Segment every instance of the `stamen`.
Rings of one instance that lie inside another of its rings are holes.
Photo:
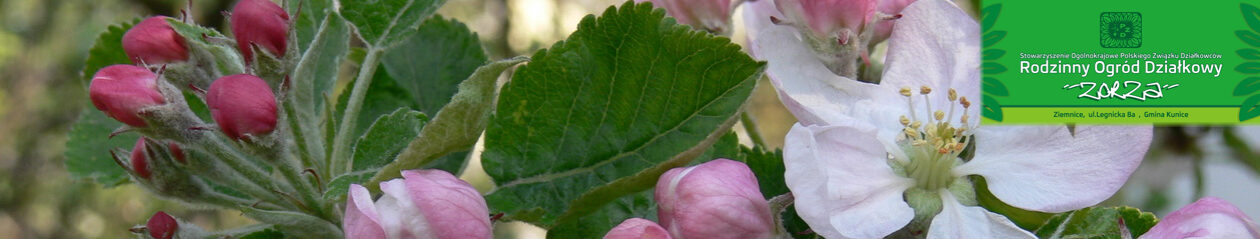
[[[935,112],[934,116],[937,121],[943,121],[944,117],[945,117],[945,113],[939,110]]]
[[[953,102],[953,101],[957,100],[958,96],[957,92],[954,88],[950,88],[948,91],[948,97],[949,101]]]

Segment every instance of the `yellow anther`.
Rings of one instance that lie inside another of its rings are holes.
[[[925,95],[931,93],[932,89],[929,87],[925,85],[920,88],[920,94]]]
[[[949,101],[953,102],[953,101],[957,100],[958,97],[957,92],[955,89],[951,88],[948,91],[948,97]]]
[[[911,95],[911,88],[907,87],[902,87],[900,90],[900,94],[907,97]]]
[[[934,118],[938,121],[939,121],[943,120],[945,116],[945,112],[939,110],[934,113]]]
[[[954,145],[955,151],[962,151],[965,147],[967,145],[960,143],[955,143]]]
[[[909,126],[910,122],[910,120],[904,115],[903,114],[900,118],[900,123],[904,126]]]

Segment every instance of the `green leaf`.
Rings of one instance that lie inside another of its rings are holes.
[[[989,49],[983,51],[983,60],[995,60],[1001,58],[1006,52],[1005,50],[997,49]]]
[[[1243,58],[1249,60],[1260,60],[1260,50],[1258,50],[1250,48],[1243,48],[1245,49],[1240,49],[1236,51],[1237,54]]]
[[[124,133],[109,139],[111,132],[124,125],[93,108],[83,110],[79,119],[71,127],[66,144],[65,158],[65,166],[72,179],[79,180],[92,180],[106,187],[111,187],[119,185],[128,181],[128,176],[125,170],[114,161],[110,153],[112,149],[132,149],[140,134],[134,133]]]
[[[246,207],[238,208],[244,216],[257,220],[260,222],[272,224],[292,238],[325,238],[329,235],[341,235],[342,231],[339,227],[323,219],[310,215],[302,213],[289,211],[279,211],[263,210]]]
[[[998,103],[996,99],[988,95],[982,95],[982,116],[1000,122],[1002,121],[1003,117],[1000,104]]]
[[[99,36],[90,50],[83,69],[81,72],[85,87],[89,86],[93,75],[100,69],[110,65],[119,64],[132,64],[132,62],[122,49],[122,36],[133,26],[141,20],[138,18],[133,20],[110,26]]]
[[[222,42],[213,42],[206,39],[213,38],[227,39],[227,37],[216,30],[193,24],[186,23],[180,20],[172,18],[165,19],[171,27],[184,38],[189,48],[190,58],[204,59],[205,62],[211,62],[218,75],[225,75],[240,74],[245,72],[245,67],[243,64],[243,58],[238,52],[234,45]],[[208,88],[208,83],[199,86]],[[210,55],[200,55],[207,52]],[[193,60],[189,62],[194,62],[197,60]]]
[[[640,218],[657,221],[656,205],[653,199],[654,191],[648,190],[618,198],[579,221],[571,221],[557,225],[546,233],[548,239],[561,239],[572,238],[576,239],[595,238],[600,238],[614,227],[629,218]]]
[[[363,136],[357,142],[354,148],[353,161],[351,170],[356,171],[372,169],[377,169],[393,161],[394,157],[405,148],[410,141],[418,136],[429,118],[423,113],[402,108],[400,108],[390,114],[377,119]]]
[[[1148,212],[1143,212],[1138,209],[1130,207],[1091,207],[1056,215],[1035,231],[1036,237],[1046,239],[1071,238],[1136,238],[1145,233],[1159,221],[1154,215]]]
[[[284,238],[284,234],[280,231],[275,229],[275,225],[265,224],[256,224],[252,225],[225,231],[221,231],[213,233],[216,238],[221,237],[245,239],[280,239]]]
[[[329,181],[328,185],[323,193],[324,200],[329,201],[341,201],[340,198],[346,195],[350,184],[361,184],[369,179],[376,174],[377,170],[364,170],[360,171],[351,172],[336,177]]]
[[[363,132],[370,126],[374,119],[392,112],[403,107],[411,109],[417,108],[413,98],[407,90],[401,87],[383,70],[383,66],[378,66],[378,70],[374,74],[373,79],[365,96],[355,128],[355,132]],[[339,97],[334,119],[340,119],[345,110],[346,104],[352,89],[349,87],[344,87]],[[347,85],[354,85],[353,81]]]
[[[459,90],[450,103],[439,111],[432,122],[421,131],[419,136],[410,142],[395,161],[386,166],[371,181],[369,188],[375,190],[375,183],[400,176],[401,170],[417,168],[429,164],[437,158],[454,152],[465,151],[472,147],[485,129],[494,108],[495,90],[497,80],[500,74],[508,68],[529,60],[524,57],[518,57],[488,64],[480,68],[459,85]]]
[[[1248,77],[1239,82],[1233,92],[1234,96],[1240,96],[1249,95],[1256,92],[1256,91],[1260,91],[1260,77]]]
[[[258,231],[237,237],[232,238],[247,239],[281,239],[285,238],[283,233],[277,230],[271,229],[266,230]]]
[[[1244,42],[1254,47],[1260,47],[1260,35],[1258,35],[1254,32],[1245,30],[1240,30],[1236,32],[1237,37]]]
[[[301,1],[284,1],[292,19],[292,26],[296,45],[298,52],[306,52],[309,47],[316,38],[318,32],[329,13],[334,11],[332,0],[303,0]]]
[[[1244,74],[1255,74],[1260,73],[1260,62],[1247,62],[1240,64],[1234,69],[1237,71]]]
[[[508,219],[527,221],[545,227],[580,218],[623,196],[651,188],[664,170],[684,165],[710,147],[737,121],[736,114],[747,99],[766,65],[750,58],[728,39],[697,31],[665,19],[663,11],[653,11],[650,5],[628,2],[620,7],[610,7],[601,17],[587,16],[568,39],[536,53],[531,63],[520,68],[509,83],[503,87],[495,116],[486,132],[483,166],[499,187],[486,197],[493,212],[506,212]]]
[[[1002,4],[992,4],[982,9],[982,14],[981,18],[982,26],[982,32],[986,32],[990,30],[996,24],[996,20],[1001,10]]]
[[[982,65],[984,75],[985,74],[999,74],[1004,72],[1008,69],[1006,67],[998,63],[994,62],[984,62]]]
[[[1253,5],[1245,3],[1241,3],[1240,8],[1243,18],[1250,28],[1254,31],[1260,32],[1260,9],[1258,9]]]
[[[350,0],[341,2],[341,12],[347,20],[353,24],[364,41],[374,48],[388,48],[395,43],[401,41],[415,31],[417,26],[424,20],[429,18],[446,0]]]
[[[985,77],[982,79],[983,87],[983,93],[998,96],[1009,96],[1009,92],[1003,83],[995,78],[989,77]]]
[[[995,44],[1001,40],[1006,36],[1007,31],[993,31],[988,33],[984,34],[983,39],[984,47],[987,48]]]
[[[301,117],[308,117],[312,123],[317,121],[326,97],[337,80],[341,63],[349,51],[349,44],[350,36],[349,27],[338,14],[329,14],[322,22],[308,50],[303,51],[292,74],[292,89],[290,93],[299,106],[298,111]],[[313,128],[318,124],[304,125]]]
[[[1239,117],[1240,122],[1245,121],[1260,116],[1260,108],[1256,108],[1260,106],[1260,95],[1253,95],[1242,102],[1240,106]]]
[[[463,23],[437,15],[423,23],[415,34],[390,50],[386,51],[382,57],[381,62],[391,77],[414,98],[417,107],[415,109],[428,115],[436,115],[441,108],[446,105],[457,92],[459,84],[466,79],[480,66],[487,63],[488,59],[475,33],[471,32]]]
[[[982,207],[992,212],[1004,215],[1018,226],[1026,230],[1033,230],[1044,224],[1047,220],[1056,215],[1055,214],[1026,210],[1011,206],[1003,202],[994,195],[988,190],[986,180],[982,177],[973,175],[969,177],[973,182],[976,193],[976,199]]]

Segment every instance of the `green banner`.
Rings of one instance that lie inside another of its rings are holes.
[[[1094,124],[1260,124],[1260,63],[1260,8],[1260,1],[1152,1],[1148,0],[1076,1],[987,0],[982,2],[983,79],[983,124],[1089,123]]]

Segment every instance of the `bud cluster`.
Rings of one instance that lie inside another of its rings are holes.
[[[282,123],[287,117],[281,106],[287,90],[283,85],[296,61],[292,56],[295,51],[289,13],[271,0],[240,0],[230,13],[232,39],[183,19],[160,16],[149,17],[130,28],[122,37],[122,49],[133,63],[107,66],[94,73],[89,88],[89,96],[96,109],[124,124],[114,134],[133,132],[143,135],[129,153],[112,152],[116,163],[125,169],[135,183],[157,195],[190,204],[229,208],[295,212],[320,218],[332,225],[339,221],[331,203],[323,201],[315,185],[324,185],[308,159],[295,157],[294,136]],[[149,223],[147,231],[152,238],[171,238],[180,227],[168,214],[158,213]],[[205,103],[213,122],[200,118],[189,104],[199,100]],[[244,195],[226,195],[207,185],[215,185],[233,189]],[[255,218],[270,223],[272,218]]]

